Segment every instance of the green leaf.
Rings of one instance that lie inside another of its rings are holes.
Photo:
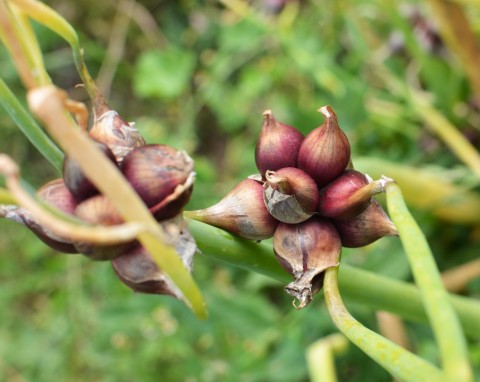
[[[137,61],[134,77],[134,90],[137,96],[144,98],[148,98],[152,97],[166,100],[170,100],[181,95],[187,88],[195,66],[195,56],[187,51],[174,48],[168,48],[161,51],[156,50],[143,53]]]

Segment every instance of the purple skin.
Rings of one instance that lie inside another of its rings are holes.
[[[188,177],[193,170],[193,161],[185,154],[167,145],[155,144],[150,144],[135,149],[128,154],[124,159],[121,166],[121,171],[148,207],[152,207],[159,203],[173,192],[177,186],[185,183]]]
[[[83,173],[78,164],[67,156],[66,155],[63,165],[63,174],[65,185],[79,203],[99,193],[97,189],[88,179]],[[116,160],[112,151],[105,145],[99,142],[95,142],[97,146],[112,162],[116,164]]]
[[[313,179],[303,171],[297,168],[291,167],[283,168],[275,172],[275,176],[286,178],[290,186],[290,194],[295,196],[296,198],[305,210],[305,211],[312,212],[316,211],[319,201],[318,187]]]
[[[346,170],[341,176],[331,182],[320,190],[320,201],[318,211],[320,215],[340,220],[351,219],[357,216],[365,210],[370,203],[370,195],[366,195],[364,200],[358,200],[352,201],[348,199],[357,191],[369,183],[368,179],[363,173],[353,170]]]
[[[385,236],[392,236],[399,235],[394,225],[390,220],[381,206],[376,200],[372,198],[371,203],[363,213],[351,220],[340,221],[334,220],[334,224],[339,234],[344,247],[355,248],[366,246]]]
[[[350,159],[350,147],[348,139],[338,125],[337,118],[333,110],[330,106],[326,106],[319,109],[325,117],[324,124],[310,132],[305,138],[299,150],[298,159],[298,167],[308,173],[317,183],[319,187],[322,187],[337,177],[341,175],[349,163]]]
[[[268,212],[263,199],[263,185],[255,180],[249,179],[245,179],[237,184],[223,199],[216,204],[205,209],[189,212],[194,219],[226,230],[246,239],[255,240],[263,240],[272,237],[279,222]]]
[[[68,214],[72,214],[77,205],[75,198],[66,187],[63,179],[57,179],[47,183],[37,191],[37,196],[44,201],[64,212]],[[78,251],[73,244],[65,241],[61,241],[51,237],[42,226],[32,221],[24,219],[26,224],[37,237],[54,250],[65,253],[78,253]]]
[[[277,121],[274,117],[270,110],[264,111],[264,123],[255,150],[255,160],[257,167],[264,179],[266,170],[275,171],[287,167],[296,167],[299,148],[304,138],[303,134],[293,127]]]
[[[134,291],[139,293],[154,294],[160,294],[176,296],[176,293],[166,281],[165,275],[160,271],[155,262],[148,252],[142,246],[137,246],[123,255],[112,260],[112,266],[118,278],[126,285]]]

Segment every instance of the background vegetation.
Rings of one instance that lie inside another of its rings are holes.
[[[196,161],[197,181],[189,209],[202,208],[217,202],[235,183],[256,171],[253,152],[265,109],[271,109],[279,119],[307,133],[324,121],[316,109],[326,103],[333,106],[352,145],[355,166],[376,176],[383,173],[399,180],[414,214],[428,238],[442,272],[477,258],[480,240],[479,171],[450,148],[456,138],[442,136],[438,127],[450,122],[475,148],[480,146],[480,105],[464,62],[437,34],[438,20],[428,5],[394,1],[284,1],[279,0],[233,1],[73,1],[47,1],[69,21],[81,36],[88,66],[113,107],[129,120],[135,120],[147,141],[165,143],[189,151]],[[50,250],[26,230],[10,222],[0,220],[0,376],[7,381],[158,381],[308,381],[305,349],[316,340],[335,331],[319,296],[308,309],[296,312],[278,282],[221,264],[201,256],[196,257],[195,276],[203,291],[211,314],[207,322],[198,321],[182,304],[165,297],[134,295],[116,279],[109,263],[94,263],[80,256],[61,255]],[[0,149],[20,163],[25,178],[36,187],[59,175],[31,146],[6,114],[0,109]],[[412,280],[399,239],[386,238],[366,248],[344,251],[343,261],[401,280]],[[76,99],[86,101],[69,49],[64,42],[43,27],[36,28],[53,81]],[[339,381],[388,381],[390,376],[352,345],[337,361]],[[408,321],[407,330],[411,345],[420,356],[433,361],[438,356],[429,327]],[[4,48],[0,50],[1,75],[22,101],[25,94]],[[352,313],[368,326],[378,331],[377,315],[372,310],[348,301]],[[480,30],[479,6],[465,5],[474,33]],[[480,368],[480,339],[472,337],[469,348],[473,364]],[[480,280],[472,280],[461,289],[466,296],[479,297]],[[432,115],[447,118],[432,124]]]

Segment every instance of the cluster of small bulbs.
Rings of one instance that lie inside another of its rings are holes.
[[[385,179],[374,181],[367,175],[353,169],[348,138],[339,127],[336,114],[329,105],[319,108],[326,122],[305,136],[295,128],[277,121],[270,110],[264,112],[264,123],[255,149],[255,161],[260,174],[251,176],[237,184],[220,202],[206,209],[188,212],[188,217],[222,228],[244,238],[258,241],[273,237],[273,251],[281,266],[294,277],[294,281],[286,286],[285,290],[299,301],[298,309],[308,305],[314,294],[323,286],[323,276],[325,269],[338,265],[342,247],[361,247],[369,244],[384,236],[397,235],[397,230],[373,195],[385,190]]]
[[[118,168],[146,205],[151,213],[162,226],[169,244],[175,247],[186,268],[191,272],[196,246],[182,218],[181,212],[191,195],[195,176],[193,160],[184,152],[163,144],[147,144],[133,124],[125,122],[116,111],[103,107],[102,110],[96,110],[94,123],[88,132],[90,138],[111,162]],[[151,256],[137,240],[123,243],[99,244],[92,242],[75,242],[39,224],[31,213],[24,209],[15,209],[15,219],[30,228],[34,234],[52,248],[60,252],[69,253],[80,253],[94,260],[111,261],[115,273],[122,282],[136,292],[159,294],[169,294],[181,299],[180,292],[165,274],[159,269]],[[63,165],[63,177],[47,183],[37,191],[37,197],[65,213],[92,225],[111,226],[122,224],[123,220],[113,203],[95,187],[84,174],[76,162],[66,155]]]
[[[260,173],[240,182],[218,203],[206,209],[185,212],[186,216],[226,230],[244,238],[259,241],[273,237],[274,254],[283,268],[293,276],[294,280],[286,286],[285,290],[299,301],[298,309],[308,305],[317,291],[322,288],[324,269],[338,265],[342,247],[359,247],[367,245],[384,236],[397,234],[395,227],[373,195],[385,190],[385,179],[373,181],[369,176],[353,169],[348,138],[338,125],[337,116],[329,105],[319,109],[326,121],[306,136],[295,128],[277,121],[270,110],[264,111],[264,123],[255,149],[255,162]],[[182,209],[191,197],[194,179],[194,162],[186,153],[163,144],[146,144],[134,125],[126,122],[105,104],[95,110],[95,120],[88,133],[91,138],[110,161],[115,164],[162,226],[171,245],[175,247],[186,268],[191,272],[196,246],[182,217]],[[13,219],[26,225],[43,241],[56,250],[67,253],[81,253],[92,259],[110,261],[119,279],[136,292],[166,294],[181,298],[181,294],[138,241],[107,244],[76,242],[40,225],[29,212],[18,208]],[[100,193],[84,174],[78,164],[67,156],[63,166],[63,177],[47,183],[37,193],[38,197],[65,213],[92,225],[109,226],[123,224],[122,217],[108,198]]]

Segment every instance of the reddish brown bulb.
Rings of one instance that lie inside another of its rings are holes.
[[[84,174],[77,162],[66,156],[63,163],[63,177],[66,186],[78,202],[80,202],[99,193],[96,187],[88,179]],[[105,145],[95,141],[96,146],[114,163],[116,163],[115,157],[112,151]]]
[[[391,221],[381,206],[376,200],[372,198],[370,205],[358,216],[352,220],[334,221],[335,226],[339,234],[344,247],[357,248],[370,244],[385,236],[393,236],[398,235],[395,225]]]
[[[157,266],[150,254],[141,246],[137,246],[135,249],[123,255],[118,257],[112,261],[112,266],[120,280],[136,292],[154,294],[172,294],[173,283],[167,277]]]
[[[121,171],[148,207],[151,208],[156,217],[164,219],[174,216],[180,212],[181,208],[188,202],[193,184],[194,176],[193,168],[194,164],[193,160],[183,151],[177,150],[170,146],[159,144],[150,144],[138,148],[130,152],[124,159],[121,166]]]
[[[319,198],[318,188],[314,180],[307,174],[301,170],[293,167],[289,167],[274,171],[267,171],[265,174],[266,180],[264,184],[264,198],[267,208],[273,217],[284,223],[293,224],[302,222],[308,219],[315,213],[318,206]]]
[[[112,265],[116,274],[121,281],[135,292],[153,294],[161,294],[174,296],[179,299],[183,298],[181,292],[165,273],[159,269],[152,256],[141,246],[136,246],[123,255],[112,260]],[[174,219],[165,221],[161,223],[164,232],[168,243],[175,247],[177,253],[188,271],[192,272],[193,262],[193,257],[197,249],[195,242],[188,230],[185,223],[181,217],[177,217]]]
[[[332,180],[341,175],[346,168],[350,161],[350,147],[348,139],[339,126],[335,112],[330,106],[324,106],[318,110],[325,116],[325,121],[323,125],[310,132],[305,138],[300,147],[298,157],[298,167],[308,173],[317,183],[320,188]]]
[[[370,203],[371,197],[376,194],[384,190],[384,181],[381,180],[373,182],[367,175],[355,170],[346,170],[341,176],[331,182],[320,190],[320,201],[318,211],[320,215],[339,220],[346,220],[353,219],[366,209]]]
[[[63,179],[57,179],[47,183],[37,191],[37,196],[43,201],[57,208],[61,211],[67,214],[72,215],[77,205],[74,197],[66,187]],[[46,244],[57,251],[67,253],[78,253],[78,252],[72,242],[58,236],[35,221],[35,220],[28,211],[21,210],[22,221],[31,229],[34,234]]]
[[[263,127],[256,145],[255,154],[255,159],[257,167],[263,178],[267,170],[275,171],[285,167],[296,167],[299,148],[304,138],[303,134],[293,127],[282,123],[276,120],[270,110],[263,112],[264,120]]]
[[[95,225],[110,226],[122,224],[123,220],[120,215],[117,209],[109,199],[103,195],[97,195],[84,201],[78,205],[74,212],[77,217],[84,221]],[[133,246],[134,242],[121,243],[112,245],[98,245],[76,242],[75,246],[78,251],[83,254],[94,260],[110,260],[126,252]]]
[[[186,211],[185,216],[226,230],[241,237],[253,240],[262,240],[272,237],[279,222],[271,216],[267,209],[263,200],[263,187],[261,183],[251,179],[245,179],[239,183],[218,203],[206,209],[194,211]]]
[[[340,258],[341,246],[340,238],[332,222],[324,218],[315,216],[302,223],[293,225],[280,223],[275,233],[273,241],[273,247],[275,255],[285,270],[294,276],[294,281],[286,286],[285,291],[299,300],[299,309],[310,303],[314,294],[321,288],[321,276],[325,269],[338,265]]]

